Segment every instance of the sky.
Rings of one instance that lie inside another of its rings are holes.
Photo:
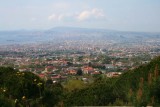
[[[77,27],[86,28],[98,28],[126,31],[135,31],[156,32],[160,32],[160,0],[0,0],[0,31],[5,30],[22,30],[20,29],[30,30],[35,29],[40,30],[40,29],[44,30],[56,27],[63,26]]]

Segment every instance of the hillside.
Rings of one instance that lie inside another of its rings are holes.
[[[118,79],[115,85],[114,86],[114,90],[113,90],[117,95],[121,95],[123,96],[119,96],[123,99],[132,102],[132,104],[137,105],[156,105],[160,103],[160,96],[158,91],[160,90],[159,84],[160,82],[160,77],[159,73],[160,69],[160,57],[157,57],[148,64],[139,66],[139,67],[131,71],[129,71],[124,74],[120,77]]]
[[[88,86],[84,86],[80,88],[75,88],[70,91],[58,83],[54,84],[49,80],[46,81],[42,80],[34,74],[29,72],[20,72],[11,68],[0,67],[0,106],[7,107],[18,107],[28,106],[35,107],[52,107],[56,105],[61,106],[104,106],[119,106],[123,105],[128,106],[145,106],[149,105],[154,106],[160,106],[160,77],[159,73],[160,69],[160,57],[154,59],[148,64],[142,65],[135,69],[130,71],[128,71],[119,77],[115,78],[106,78],[101,75],[91,84],[88,84]],[[79,80],[77,83],[81,83]]]
[[[160,78],[159,74],[160,66],[160,57],[157,57],[148,64],[146,65],[142,65],[135,69],[131,71],[129,71],[117,78],[105,79],[100,79],[98,80],[88,88],[76,91],[73,92],[66,96],[65,102],[66,106],[72,105],[73,106],[77,105],[82,106],[86,105],[89,106],[93,105],[96,106],[113,105],[118,106],[123,105],[130,106],[134,105],[135,106],[139,106],[156,105],[156,106],[160,105],[160,92],[159,94],[160,87],[159,82],[160,84]]]

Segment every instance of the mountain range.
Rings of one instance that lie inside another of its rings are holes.
[[[0,44],[14,44],[33,43],[38,43],[51,41],[49,42],[55,42],[59,41],[62,42],[67,40],[72,41],[72,40],[81,41],[79,40],[87,41],[94,40],[92,41],[102,40],[118,42],[138,42],[136,41],[142,42],[140,41],[160,40],[160,33],[141,32],[122,31],[113,30],[103,29],[93,29],[87,28],[69,27],[56,27],[51,29],[45,30],[26,30],[8,31],[0,31]]]

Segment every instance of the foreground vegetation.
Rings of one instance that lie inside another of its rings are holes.
[[[34,74],[30,72],[20,72],[11,68],[7,67],[0,67],[0,107],[30,107],[28,106],[35,107],[42,107],[65,106],[108,106],[106,105],[115,106],[113,105],[119,106],[124,105],[129,106],[133,105],[134,106],[148,106],[146,105],[160,106],[160,77],[159,73],[160,69],[160,57],[157,57],[148,64],[139,66],[139,67],[133,70],[129,71],[125,73],[119,77],[115,78],[105,78],[101,76],[101,75],[97,77],[93,83],[85,85],[81,81],[77,80],[73,82],[71,81],[62,86],[60,83],[55,83],[53,84],[51,80],[44,81]]]

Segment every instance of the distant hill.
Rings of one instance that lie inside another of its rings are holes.
[[[81,40],[85,41],[90,40],[96,41],[99,40],[103,40],[118,42],[123,42],[121,43],[128,42],[134,42],[141,41],[139,42],[150,40],[159,40],[160,38],[160,33],[156,33],[138,32],[128,32],[112,30],[102,29],[91,29],[87,28],[69,27],[56,27],[48,30],[38,31],[34,30],[30,31],[25,30],[13,31],[0,31],[0,44],[13,44],[32,43],[37,43],[52,41],[50,42],[55,42],[59,41],[62,42],[65,40]]]
[[[88,28],[71,27],[54,27],[54,28],[47,30],[51,32],[54,31],[55,31],[58,32],[56,31],[61,32],[116,32],[116,30],[100,29]]]

